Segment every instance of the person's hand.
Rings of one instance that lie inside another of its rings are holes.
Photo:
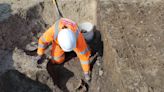
[[[91,78],[91,77],[90,73],[84,73],[85,80],[88,82],[90,82]]]
[[[37,64],[42,64],[43,62],[42,56],[38,55],[36,58]]]

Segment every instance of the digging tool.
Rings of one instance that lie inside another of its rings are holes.
[[[63,18],[63,16],[58,7],[57,1],[56,0],[52,0],[54,5],[55,5],[56,12],[57,16],[57,20],[61,18],[62,16]]]
[[[94,56],[90,58],[90,64],[93,65],[94,64],[96,60],[94,59],[98,59],[97,58],[99,54],[97,53],[96,52]]]

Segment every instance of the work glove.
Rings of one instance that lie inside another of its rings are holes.
[[[85,80],[88,82],[90,82],[91,78],[90,73],[84,73]]]
[[[43,63],[43,59],[41,55],[38,55],[36,58],[37,64],[42,64]]]

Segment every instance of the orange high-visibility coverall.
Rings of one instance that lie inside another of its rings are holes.
[[[70,29],[75,33],[77,41],[76,48],[74,48],[74,50],[79,58],[81,63],[82,68],[84,72],[84,73],[88,73],[90,69],[89,61],[90,55],[91,54],[90,51],[82,34],[78,29],[78,27],[76,23],[71,20],[64,18],[63,18],[59,19],[59,20],[55,22],[55,24],[51,27],[41,36],[39,40],[38,49],[37,51],[38,55],[43,55],[44,53],[44,52],[46,45],[50,43],[51,42],[52,42],[52,46],[51,53],[52,58],[51,62],[54,63],[59,64],[63,62],[64,62],[65,58],[65,56],[64,52],[60,47],[58,43],[57,36],[59,31],[62,31],[60,30],[64,28],[62,27],[66,27]]]

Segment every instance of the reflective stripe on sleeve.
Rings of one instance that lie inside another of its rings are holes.
[[[40,44],[39,43],[38,48],[44,48],[47,47],[43,44]]]
[[[75,36],[76,34],[76,38],[78,41],[79,30],[77,28],[76,32]]]
[[[53,60],[58,60],[62,58],[63,56],[64,58],[64,54],[60,55],[62,56],[55,57],[57,56],[52,57]]]
[[[80,54],[86,54],[89,50],[87,47],[85,50],[80,52]]]
[[[54,37],[55,41],[58,35],[59,29],[59,25],[60,19],[56,21],[54,31],[55,31],[54,34],[55,32]]]
[[[82,65],[83,64],[89,64],[89,61],[80,61]]]
[[[41,39],[45,44],[46,40],[42,35]]]

